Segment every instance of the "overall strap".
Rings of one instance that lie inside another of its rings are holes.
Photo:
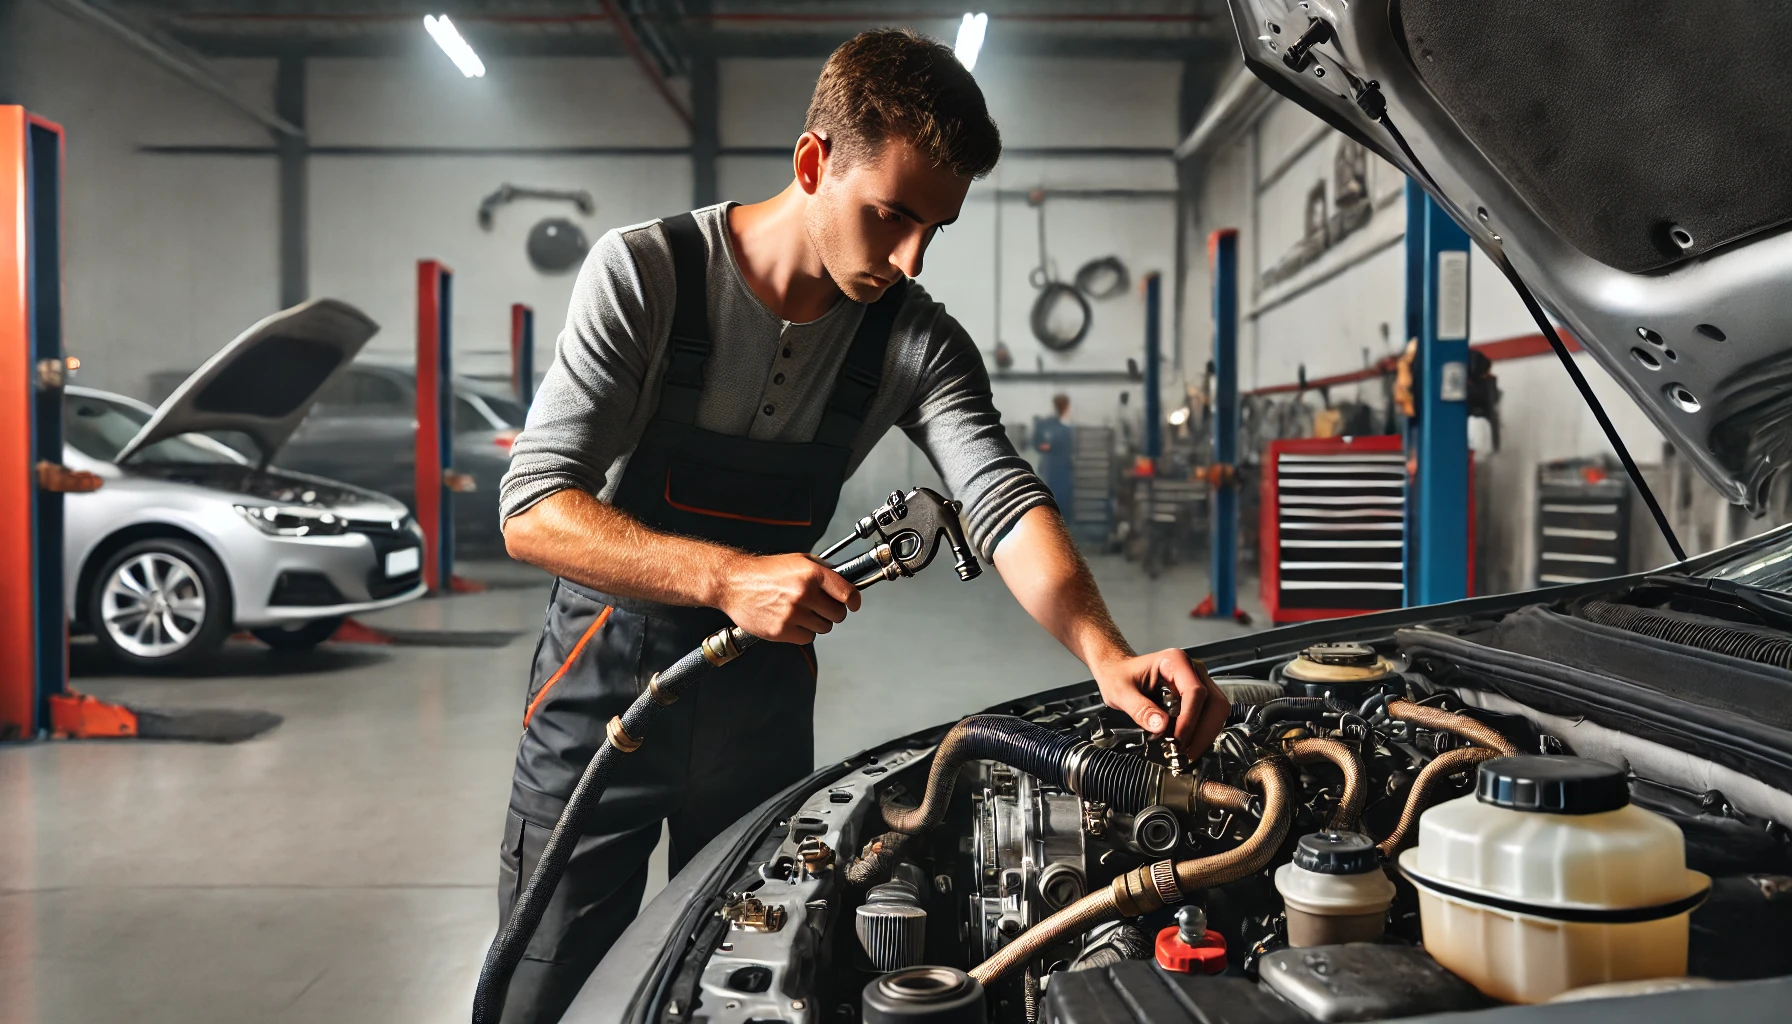
[[[674,261],[676,294],[665,376],[663,380],[657,415],[660,419],[687,424],[694,423],[703,388],[705,366],[712,347],[709,327],[707,293],[707,244],[691,212],[664,219],[663,224]]]
[[[880,385],[887,347],[895,319],[905,297],[908,281],[896,282],[878,301],[867,308],[840,370],[814,439],[817,443],[850,450]]]

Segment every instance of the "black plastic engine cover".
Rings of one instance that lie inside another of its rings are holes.
[[[1161,970],[1154,961],[1127,961],[1106,969],[1056,972],[1050,979],[1043,1014],[1044,1024],[1309,1024],[1312,1018],[1244,978],[1185,974]]]

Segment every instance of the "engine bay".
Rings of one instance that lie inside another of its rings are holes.
[[[1461,647],[1487,639],[1471,630],[1418,629],[1367,642],[1315,644],[1294,655],[1231,664],[1214,677],[1231,702],[1229,721],[1210,751],[1190,760],[1087,692],[970,717],[924,743],[899,743],[871,753],[777,824],[737,876],[658,1007],[665,1024],[888,1021],[1035,1022],[1379,1020],[1563,999],[1655,993],[1792,975],[1792,832],[1792,799],[1755,769],[1687,742],[1610,727],[1610,716],[1565,715]],[[1570,898],[1555,911],[1500,889],[1440,875],[1446,854],[1473,865],[1522,849],[1531,860],[1519,875],[1602,876],[1605,896]],[[1667,896],[1627,899],[1618,893],[1637,870],[1669,879]],[[1665,841],[1660,870],[1635,868],[1641,843]],[[1549,811],[1510,819],[1481,839],[1472,834],[1489,815]],[[1620,840],[1591,827],[1610,818],[1642,830]],[[1450,853],[1478,841],[1492,852]]]

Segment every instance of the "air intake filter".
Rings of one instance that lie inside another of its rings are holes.
[[[889,972],[920,964],[923,960],[927,914],[919,905],[919,892],[907,882],[894,881],[875,886],[867,891],[865,902],[857,909],[855,926],[858,938],[874,970]]]

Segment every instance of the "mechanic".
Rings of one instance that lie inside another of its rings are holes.
[[[764,639],[714,681],[666,710],[651,742],[622,761],[510,986],[504,1021],[555,1021],[638,909],[663,819],[669,823],[672,873],[736,818],[813,770],[814,639],[860,607],[857,590],[808,554],[826,531],[844,480],[893,425],[923,449],[964,512],[969,538],[1028,612],[1089,667],[1105,699],[1157,735],[1172,730],[1190,752],[1205,749],[1223,724],[1228,704],[1206,674],[1177,649],[1137,656],[1119,633],[1048,492],[1004,434],[980,355],[963,329],[916,283],[928,243],[958,216],[970,184],[996,165],[1001,141],[978,86],[948,48],[903,30],[865,32],[836,50],[821,72],[794,155],[794,181],[777,196],[752,206],[728,203],[605,234],[583,264],[552,367],[536,396],[500,494],[508,552],[558,575],[531,674],[500,862],[500,914],[506,917],[606,725],[666,666],[730,620]],[[1174,724],[1144,693],[1160,676],[1176,684],[1182,710]]]

